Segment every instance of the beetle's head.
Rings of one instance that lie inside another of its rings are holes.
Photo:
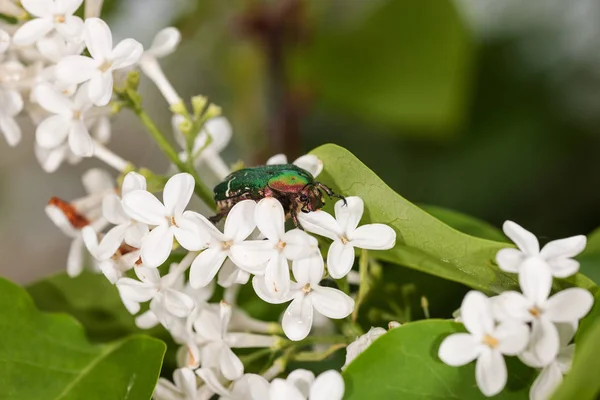
[[[307,213],[312,211],[316,211],[320,209],[324,206],[324,200],[321,192],[317,186],[313,185],[306,185],[302,190],[299,195],[299,201],[302,205],[301,210],[302,212]]]

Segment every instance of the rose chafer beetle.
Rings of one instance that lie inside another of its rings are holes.
[[[214,198],[217,204],[217,214],[210,219],[214,224],[222,219],[236,203],[246,199],[259,200],[266,197],[274,197],[281,203],[286,213],[286,217],[291,216],[294,226],[299,227],[297,216],[300,211],[306,213],[321,209],[325,204],[321,190],[331,197],[336,197],[346,201],[344,197],[333,192],[329,187],[315,180],[309,172],[293,164],[280,164],[276,165],[266,165],[243,169],[233,172],[214,188]]]

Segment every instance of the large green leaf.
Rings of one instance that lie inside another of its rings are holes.
[[[44,314],[36,309],[32,300],[22,288],[6,280],[0,278],[0,377],[0,399],[84,399],[88,400],[121,399],[149,399],[159,376],[165,344],[156,339],[139,335],[102,345],[93,345],[88,342],[80,325],[70,315]]]
[[[587,333],[577,343],[575,358],[571,370],[553,396],[551,400],[570,400],[575,399],[580,400],[597,399],[600,392],[600,379],[598,379],[598,371],[600,371],[600,320],[596,319],[592,326],[590,326]]]
[[[586,248],[582,254],[577,257],[578,261],[580,261],[580,270],[597,284],[600,283],[600,228],[595,230],[590,234],[588,236],[588,240]]]
[[[475,237],[503,242],[507,241],[501,230],[484,221],[460,212],[432,205],[420,205],[421,208],[439,220],[459,231]]]
[[[328,144],[315,149],[312,153],[318,156],[324,163],[325,169],[318,179],[336,188],[338,192],[346,196],[357,195],[365,201],[365,213],[362,223],[377,222],[390,225],[397,232],[397,243],[393,249],[381,252],[372,251],[372,256],[460,283],[490,293],[497,293],[518,287],[516,275],[503,272],[496,266],[495,257],[498,250],[510,246],[510,244],[473,237],[458,231],[435,218],[396,193],[350,152],[336,145]],[[590,289],[595,293],[597,286],[583,275],[579,274],[566,281],[559,281],[556,289],[574,285]]]
[[[444,337],[452,333],[465,331],[461,323],[439,320],[424,320],[403,325],[390,331],[378,339],[352,362],[343,373],[346,384],[345,399],[480,399],[484,398],[475,384],[475,372],[474,363],[459,368],[446,365],[436,356],[439,346]],[[508,366],[509,376],[507,387],[496,399],[527,399],[529,386],[533,379],[533,370],[527,368],[517,361],[509,360]]]
[[[310,48],[297,60],[323,104],[380,125],[408,128],[400,131],[406,133],[413,129],[426,133],[436,134],[452,132],[464,119],[469,91],[473,46],[470,36],[457,11],[454,2],[447,0],[382,0],[369,2],[349,2],[345,1],[313,2],[318,10]]]

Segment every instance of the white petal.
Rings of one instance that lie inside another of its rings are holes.
[[[235,380],[243,375],[244,367],[242,363],[239,358],[235,355],[229,347],[224,346],[221,351],[219,356],[220,362],[219,361],[221,372],[223,373],[224,377],[230,380]]]
[[[350,271],[354,263],[355,255],[354,248],[351,243],[343,244],[340,240],[335,240],[330,246],[327,257],[327,267],[330,274],[334,279],[339,279],[347,275]]]
[[[537,257],[530,257],[522,263],[519,273],[519,281],[521,289],[524,295],[538,306],[544,303],[547,299],[551,289],[552,279],[550,268],[546,262]]]
[[[511,221],[506,221],[503,225],[503,230],[506,235],[518,246],[520,250],[530,256],[537,255],[539,252],[539,243],[536,237],[530,232],[526,230],[519,225]]]
[[[540,253],[540,256],[547,260],[558,258],[570,258],[575,256],[582,252],[585,248],[587,240],[584,235],[580,235],[571,237],[552,241],[546,244],[542,249]]]
[[[313,237],[309,235],[305,232],[299,229],[292,229],[282,235],[281,239],[285,244],[282,253],[288,260],[296,260],[307,257],[317,251],[318,251],[318,241]]]
[[[309,397],[311,387],[315,380],[315,376],[313,372],[308,370],[302,369],[296,369],[290,373],[286,379],[286,382],[295,386],[304,397]]]
[[[23,110],[24,104],[23,99],[18,91],[6,88],[0,91],[0,99],[3,109],[3,114],[7,117],[14,117]]]
[[[530,392],[530,400],[545,400],[550,399],[553,393],[563,380],[563,376],[555,361],[543,369],[537,377],[531,387]]]
[[[122,196],[123,196],[134,190],[146,190],[146,181],[145,177],[137,173],[132,171],[127,174],[124,179],[121,190]]]
[[[166,183],[163,193],[163,199],[168,215],[174,216],[181,215],[191,199],[194,189],[195,182],[193,176],[187,173],[180,173],[172,176]]]
[[[61,146],[51,149],[47,149],[37,145],[33,148],[38,161],[45,172],[50,173],[55,172],[59,168],[63,161],[66,155],[67,146]],[[0,125],[2,120],[0,118]]]
[[[500,321],[504,321],[512,319],[519,321],[527,322],[531,321],[533,317],[529,311],[532,306],[534,306],[533,302],[521,294],[515,291],[507,291],[494,298],[493,306],[494,310],[494,316]]]
[[[277,254],[270,259],[265,270],[265,283],[267,287],[267,290],[271,292],[273,296],[281,296],[287,293],[290,287],[290,278],[288,262],[283,256]]]
[[[298,389],[289,383],[281,379],[276,379],[271,382],[269,389],[269,399],[294,400],[305,400],[306,398]]]
[[[155,57],[160,58],[164,57],[172,53],[177,47],[181,39],[181,34],[177,28],[171,27],[167,27],[158,32],[154,38],[151,47],[146,52],[150,54]]]
[[[122,298],[130,300],[139,303],[148,301],[153,298],[157,291],[157,288],[151,285],[129,278],[120,278],[116,284]],[[139,268],[144,268],[142,267],[136,267]]]
[[[198,288],[206,286],[213,280],[226,258],[226,253],[220,248],[208,248],[198,255],[193,262],[190,269],[190,285],[194,288]]]
[[[438,351],[439,358],[446,364],[452,366],[462,366],[472,361],[477,358],[480,352],[480,342],[471,335],[467,333],[456,333],[448,336],[442,342]]]
[[[303,294],[299,294],[289,305],[284,314],[282,321],[282,327],[286,335],[290,340],[297,341],[304,339],[309,333],[312,327],[313,313],[313,306],[310,301],[307,300]]]
[[[84,24],[81,18],[74,16],[67,16],[64,22],[62,23],[55,24],[55,28],[58,33],[64,38],[70,40],[78,40],[83,32]]]
[[[283,207],[279,201],[271,197],[267,197],[259,201],[255,209],[255,218],[258,228],[266,238],[277,241],[281,239],[285,231],[284,227],[285,217]]]
[[[273,165],[288,164],[288,161],[286,155],[281,153],[273,156],[269,158],[266,162],[267,165]]]
[[[230,287],[235,284],[239,284],[244,285],[249,281],[250,275],[249,273],[239,268],[228,258],[224,263],[219,272],[217,281],[218,285],[226,288]]]
[[[507,378],[507,371],[504,359],[500,352],[488,348],[483,350],[476,363],[476,380],[478,386],[484,395],[490,397],[500,392],[506,384]]]
[[[125,225],[116,225],[105,234],[98,246],[99,253],[100,259],[107,259],[114,255],[118,249],[121,245],[127,228]]]
[[[47,84],[40,84],[34,88],[36,99],[39,105],[46,110],[55,114],[70,114],[73,107],[73,102],[63,94],[53,87]]]
[[[56,78],[62,82],[75,84],[81,83],[90,79],[95,75],[99,74],[96,63],[92,58],[76,55],[74,56],[68,56],[61,59],[56,66]]]
[[[94,59],[104,61],[108,60],[111,55],[112,49],[112,35],[110,29],[106,23],[99,18],[88,18],[85,22],[84,39],[89,52]]]
[[[150,228],[146,224],[139,222],[133,222],[128,225],[124,239],[125,243],[135,248],[140,248],[144,237],[148,234]]]
[[[89,97],[95,105],[100,106],[104,106],[108,104],[112,95],[113,89],[113,78],[112,73],[108,72],[109,73],[97,73],[92,76],[89,82],[88,93]]]
[[[346,197],[346,203],[342,200],[338,200],[334,206],[336,219],[341,228],[342,232],[349,236],[356,228],[362,217],[364,210],[364,202],[360,197],[354,196]]]
[[[103,197],[102,206],[102,214],[110,223],[115,224],[121,224],[128,223],[130,219],[125,213],[121,204],[121,200],[117,194],[113,192],[107,194]]]
[[[209,368],[198,368],[195,372],[210,389],[221,396],[225,397],[229,397],[229,390],[223,386],[219,379],[213,371]],[[207,398],[211,398],[210,396]]]
[[[521,264],[526,256],[524,253],[519,250],[512,248],[508,248],[499,250],[496,256],[496,260],[500,269],[504,271],[513,273],[517,273]]]
[[[302,156],[295,160],[294,164],[303,169],[309,172],[313,177],[317,177],[321,173],[323,169],[323,163],[317,156],[310,154]]]
[[[480,338],[489,333],[493,332],[494,323],[491,306],[488,298],[483,293],[476,291],[469,291],[464,298],[461,307],[461,317],[467,330],[475,336]]]
[[[173,244],[173,234],[167,225],[160,225],[153,229],[144,239],[141,248],[141,257],[144,264],[149,267],[158,267],[166,261],[171,251]]]
[[[296,293],[291,290],[286,294],[280,297],[275,297],[267,288],[264,277],[260,276],[254,276],[252,283],[254,289],[256,294],[260,298],[264,301],[271,304],[281,304],[289,301],[294,297]]]
[[[557,330],[553,323],[544,318],[538,318],[533,320],[530,337],[530,342],[525,352],[531,353],[530,360],[537,360],[531,365],[537,367],[546,365],[556,358],[559,348],[559,339]]]
[[[301,213],[298,215],[298,219],[301,225],[306,231],[335,240],[344,234],[340,226],[333,216],[326,212],[321,210],[308,213]]]
[[[155,196],[144,190],[135,190],[124,196],[122,202],[125,212],[132,218],[144,223],[151,225],[158,225],[166,223],[166,213],[165,208]]]
[[[216,152],[221,152],[228,144],[232,136],[232,126],[226,118],[221,116],[209,119],[205,124],[200,134],[210,135],[212,141],[209,147]],[[195,148],[198,143],[194,142],[194,151],[198,151],[201,147]],[[201,154],[201,158],[202,156],[204,153]]]
[[[587,290],[579,288],[568,288],[557,293],[549,298],[544,308],[544,317],[554,322],[567,322],[576,321],[584,317],[590,310],[594,301],[592,294]]]
[[[340,373],[334,370],[329,370],[320,374],[316,379],[310,390],[309,398],[312,400],[342,400],[345,390],[344,381]]]
[[[256,204],[256,202],[252,200],[244,200],[233,206],[229,213],[225,222],[224,231],[224,235],[235,242],[245,240],[254,230],[256,226],[254,215]]]
[[[21,4],[25,10],[34,16],[38,17],[42,17],[51,15],[53,10],[53,2],[36,0],[21,0]]]
[[[135,63],[139,60],[142,55],[143,51],[143,47],[140,43],[133,39],[124,39],[116,45],[111,55],[112,62],[112,68],[113,70],[122,68],[127,67]]]
[[[81,231],[83,240],[88,250],[95,258],[100,258],[97,257],[98,251],[98,235],[94,228],[90,226],[85,226]]]
[[[145,267],[136,267],[134,271],[137,277],[143,282],[147,284],[151,284],[154,287],[159,287],[161,279],[159,271],[155,268]]]
[[[377,250],[385,250],[394,247],[396,239],[396,232],[389,226],[382,224],[368,224],[357,228],[356,230],[349,235],[352,245],[359,248]]]
[[[194,372],[191,368],[177,368],[173,373],[173,378],[176,386],[182,390],[184,395],[189,398],[194,398],[197,391],[197,387],[196,376]]]
[[[549,265],[553,276],[559,278],[565,278],[573,275],[578,272],[580,265],[578,261],[568,258],[558,258],[556,259],[547,260]]]
[[[511,355],[515,355],[524,350],[528,343],[529,339],[529,327],[523,323],[514,321],[509,321],[501,323],[497,326],[492,336],[497,339],[499,342],[497,349],[503,354]]]
[[[36,141],[39,146],[46,148],[52,148],[56,147],[64,142],[68,134],[70,125],[69,121],[60,115],[55,115],[47,118],[39,124],[36,130]]]
[[[28,45],[33,43],[44,36],[53,29],[53,25],[51,21],[47,19],[43,18],[38,18],[25,22],[15,33],[13,37],[13,42],[17,45]]]
[[[84,266],[83,263],[83,254],[84,246],[82,237],[78,236],[72,240],[70,247],[67,260],[67,273],[70,277],[74,277],[79,275],[82,271]]]
[[[211,311],[206,309],[202,309],[198,318],[194,324],[194,328],[201,337],[206,339],[210,341],[219,341],[221,338],[221,322],[219,318],[215,313]]]
[[[2,115],[0,115],[0,129],[3,133],[6,140],[9,146],[13,147],[17,145],[20,141],[22,136],[20,127],[16,122],[14,118]]]
[[[324,270],[324,261],[319,251],[315,251],[313,255],[299,260],[293,261],[292,265],[292,269],[296,282],[303,285],[309,283],[314,286],[320,282],[323,276]]]
[[[85,125],[81,120],[71,122],[68,138],[69,147],[74,154],[81,157],[91,157],[94,152],[94,144]]]
[[[67,15],[71,15],[75,13],[78,8],[80,7],[83,2],[83,0],[63,0],[61,3],[61,12]]]
[[[197,223],[198,219],[194,217],[199,214],[192,211],[187,211],[175,218],[176,225],[171,228],[173,230],[175,237],[182,247],[191,251],[198,251],[207,248],[211,242],[211,238],[210,236],[202,224]]]
[[[172,314],[178,317],[182,317],[183,318],[189,316],[194,308],[195,304],[192,298],[185,294],[176,290],[172,289],[166,289],[164,292],[164,300],[165,308]]]
[[[230,248],[232,260],[237,266],[253,274],[263,274],[268,261],[277,254],[273,247],[272,242],[264,240],[250,240],[234,245]]]
[[[341,319],[346,317],[351,314],[354,308],[354,300],[340,290],[328,287],[315,286],[310,294],[312,305],[317,311],[328,318],[337,319]]]

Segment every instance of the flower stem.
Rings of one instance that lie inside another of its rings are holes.
[[[197,173],[194,168],[185,163],[180,160],[177,152],[158,128],[154,122],[140,106],[136,106],[134,101],[131,108],[145,126],[159,147],[177,168],[182,172],[186,172],[192,175],[195,180],[195,192],[212,210],[216,210],[215,203],[211,192],[199,178]]]
[[[99,143],[95,141],[94,146],[94,156],[108,165],[116,169],[117,171],[122,172],[126,170],[129,165],[129,163],[122,158]]]

